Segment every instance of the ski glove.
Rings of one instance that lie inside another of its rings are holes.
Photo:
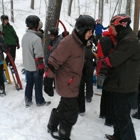
[[[21,48],[20,47],[19,42],[17,45],[17,49]]]
[[[108,57],[107,57],[103,59],[98,59],[97,65],[96,67],[97,77],[100,73],[101,69],[106,69],[110,67],[112,67],[112,66]]]
[[[37,65],[37,66],[39,70],[39,75],[43,75],[44,73],[44,68],[45,66],[43,61],[43,57],[38,57],[40,58],[35,58]]]
[[[55,75],[56,71],[54,67],[51,63],[48,63],[48,66],[53,73],[54,73]]]

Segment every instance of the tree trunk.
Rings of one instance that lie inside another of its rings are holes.
[[[2,14],[4,14],[4,5],[3,0],[2,1]]]
[[[80,1],[78,0],[78,13],[80,16]]]
[[[103,6],[104,0],[99,0],[99,12],[98,17],[101,21],[102,24],[103,18]]]
[[[13,4],[13,0],[11,0],[11,22],[14,22],[14,13]]]
[[[121,12],[122,0],[119,0],[118,9],[118,14],[122,13]]]
[[[131,16],[131,0],[127,0],[126,9],[126,13],[127,15]]]
[[[135,0],[135,4],[134,13],[134,24],[133,29],[136,34],[138,32],[139,22],[139,14],[140,4],[140,0]]]
[[[31,3],[30,8],[33,9],[34,9],[34,0],[31,0]]]
[[[71,16],[71,9],[73,0],[70,0],[69,2],[68,11],[68,15]]]
[[[119,0],[118,0],[113,13],[112,16],[113,17],[117,8],[118,4],[119,4]]]
[[[45,41],[43,47],[44,45],[44,55],[46,59],[48,49],[47,48],[50,40],[49,37],[48,32],[49,28],[57,26],[56,25],[57,19],[59,19],[60,15],[61,8],[62,2],[62,0],[49,0],[48,5],[48,7],[46,9],[46,13],[45,28],[44,37]]]
[[[94,18],[96,18],[96,10],[97,4],[97,0],[95,0],[95,5],[94,9],[95,7],[94,14]]]

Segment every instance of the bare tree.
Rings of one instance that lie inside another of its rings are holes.
[[[131,15],[131,4],[132,0],[127,0],[126,9],[126,13],[127,15]]]
[[[49,43],[49,38],[48,31],[50,27],[55,27],[56,25],[57,19],[59,19],[60,15],[61,8],[62,2],[62,0],[49,0],[48,5],[48,7],[46,9],[46,14],[45,27],[45,31],[44,35],[45,41],[43,47],[44,45],[44,54],[46,59],[47,51],[47,47]]]
[[[4,15],[4,5],[3,0],[2,1],[2,12]]]
[[[80,1],[78,0],[78,13],[80,16]]]
[[[133,29],[136,34],[138,32],[139,22],[139,16],[140,4],[140,0],[135,0],[134,14],[134,20]]]
[[[118,8],[118,12],[116,13],[120,14],[121,12],[122,0],[119,0]]]
[[[99,0],[99,6],[98,17],[101,21],[102,24],[103,18],[103,8],[104,0]]]
[[[117,7],[119,3],[119,0],[118,0],[113,13],[112,16],[113,17],[116,11]]]
[[[13,0],[9,0],[11,1],[11,22],[14,22],[14,13],[13,4]]]
[[[34,0],[31,0],[31,3],[30,8],[33,9],[34,9]]]
[[[69,1],[68,10],[68,15],[71,16],[71,9],[73,0],[71,0]]]

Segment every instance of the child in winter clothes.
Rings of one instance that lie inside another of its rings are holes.
[[[43,49],[42,45],[41,38],[37,36],[37,31],[39,28],[39,21],[40,21],[39,17],[38,17],[34,15],[31,15],[26,18],[26,22],[28,29],[26,33],[24,35],[22,39],[22,46],[23,52],[22,50],[23,56],[23,62],[27,75],[27,80],[25,92],[25,101],[26,107],[28,107],[32,105],[32,96],[33,86],[35,83],[35,93],[36,105],[38,106],[42,106],[46,104],[46,102],[43,97],[42,92],[42,86],[44,70],[44,62],[43,58],[44,54],[43,53]]]
[[[111,54],[116,43],[116,41],[113,34],[112,33],[110,28],[109,27],[109,31],[104,31],[103,33],[103,37],[99,40],[98,44],[97,55],[98,53],[98,58],[100,59],[104,58],[110,54],[110,52]],[[112,99],[111,99],[112,97],[110,93],[103,89],[102,92],[100,106],[100,113],[99,117],[101,118],[105,118],[105,125],[110,126],[113,124],[112,115],[111,105]],[[105,74],[106,76],[107,72],[107,71],[100,70],[98,74],[98,65],[97,67],[97,82],[98,80],[98,76],[101,74]],[[98,82],[97,83],[98,85]]]
[[[97,43],[98,41],[102,36],[102,30],[105,30],[109,27],[103,27],[102,23],[101,25],[101,21],[102,20],[98,19],[96,21],[96,30],[95,28],[96,39]]]
[[[5,90],[5,88],[3,76],[3,65],[4,57],[3,52],[6,52],[7,50],[7,46],[4,41],[3,37],[0,35],[0,96],[5,96],[6,95]]]
[[[20,48],[19,41],[18,37],[12,25],[10,25],[8,16],[6,15],[2,15],[1,17],[2,25],[1,25],[3,37],[5,42],[8,46],[9,53],[10,53],[13,59],[14,61],[16,57],[16,48],[18,49]],[[9,59],[7,56],[6,59],[7,64],[9,63]]]

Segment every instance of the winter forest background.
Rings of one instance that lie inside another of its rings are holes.
[[[43,28],[45,31],[45,37],[44,50],[46,54],[47,48],[48,38],[47,31],[49,27],[55,26],[58,18],[63,22],[70,34],[74,27],[75,19],[81,14],[88,14],[92,16],[96,19],[98,18],[102,19],[102,24],[107,27],[112,16],[118,13],[126,13],[131,15],[132,21],[131,26],[137,34],[139,27],[139,10],[140,0],[0,0],[0,15],[5,14],[9,16],[10,22],[13,26],[16,31],[21,43],[22,37],[26,30],[25,20],[28,15],[35,15],[39,16],[44,25]],[[38,107],[35,104],[35,100],[33,100],[34,104],[29,108],[25,108],[24,99],[24,91],[26,83],[25,80],[25,76],[20,72],[23,67],[22,58],[22,47],[18,50],[17,50],[15,62],[23,85],[23,90],[15,91],[14,83],[10,85],[10,84],[5,83],[7,96],[0,98],[0,140],[54,140],[47,132],[47,128],[46,128],[50,114],[51,110],[58,105],[59,99],[59,94],[55,93],[54,97],[48,97],[44,92],[44,97],[46,101],[51,101],[51,105],[48,106]],[[79,116],[76,124],[73,128],[71,135],[71,140],[103,140],[105,134],[113,134],[113,128],[104,125],[104,120],[99,118],[100,96],[94,94],[92,102],[86,104],[86,112],[84,116]],[[137,140],[140,140],[140,124],[139,120],[132,119],[134,126],[137,138]],[[94,92],[100,95],[102,90],[96,88],[94,85]],[[63,29],[62,25],[59,25],[59,33],[62,33],[64,29]],[[136,110],[132,110],[133,114]]]

